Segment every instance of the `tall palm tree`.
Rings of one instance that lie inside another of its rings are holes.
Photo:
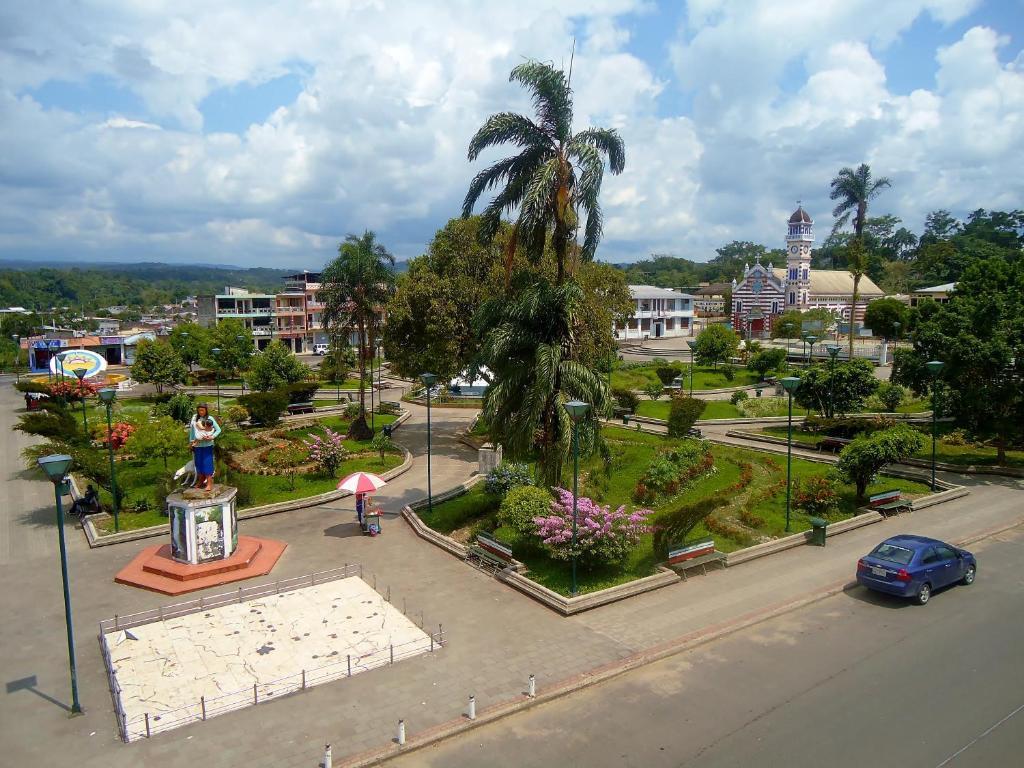
[[[855,313],[859,294],[859,283],[866,270],[867,255],[865,251],[862,234],[867,217],[868,203],[880,194],[881,190],[892,186],[887,177],[872,179],[871,168],[863,162],[855,169],[843,167],[832,180],[830,198],[838,201],[832,213],[836,220],[832,232],[836,232],[848,223],[852,213],[855,238],[848,246],[847,267],[853,278],[853,290],[851,299],[850,320],[849,359],[853,359]]]
[[[614,129],[592,128],[572,134],[573,101],[571,87],[565,73],[546,63],[529,61],[514,68],[509,79],[531,90],[536,119],[509,112],[496,113],[487,119],[469,143],[468,158],[472,162],[488,147],[509,143],[521,147],[520,153],[498,161],[475,176],[464,199],[463,216],[468,217],[485,189],[501,188],[482,214],[480,237],[487,244],[497,233],[502,213],[517,213],[505,256],[509,266],[516,249],[521,246],[532,261],[539,261],[549,236],[557,262],[557,284],[564,282],[567,256],[579,226],[578,211],[587,214],[581,257],[591,261],[602,233],[602,215],[598,199],[606,158],[613,175],[623,172],[625,160],[624,142]]]
[[[369,439],[373,434],[365,420],[365,386],[367,361],[382,309],[393,291],[395,280],[394,269],[395,257],[377,240],[374,232],[367,230],[360,236],[350,234],[338,247],[338,256],[323,270],[321,300],[324,305],[324,325],[330,331],[347,332],[355,328],[358,338],[358,362],[360,375],[359,392],[360,414],[351,424],[348,435],[355,439]]]

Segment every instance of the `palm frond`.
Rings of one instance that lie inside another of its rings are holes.
[[[533,96],[532,101],[540,119],[540,126],[558,142],[567,142],[570,136],[573,106],[570,87],[563,72],[554,68],[551,64],[530,60],[514,68],[510,75],[510,82],[518,82],[532,91]]]
[[[468,150],[468,160],[475,161],[481,152],[488,147],[508,143],[512,143],[525,147],[550,146],[552,141],[542,128],[526,117],[512,112],[502,112],[490,116],[471,139]]]
[[[624,170],[625,162],[625,156],[624,143],[621,137],[615,129],[589,128],[573,136],[572,144],[583,144],[591,147],[603,153],[608,159],[610,169],[612,173],[617,175]]]

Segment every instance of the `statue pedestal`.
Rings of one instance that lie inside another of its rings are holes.
[[[215,484],[211,492],[189,489],[170,494],[165,501],[170,521],[171,535],[170,555],[176,561],[192,565],[230,558],[238,546],[238,535],[236,509],[237,488]]]

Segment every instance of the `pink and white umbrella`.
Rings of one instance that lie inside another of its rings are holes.
[[[337,490],[346,490],[354,494],[364,494],[371,493],[386,485],[386,481],[374,474],[365,472],[356,472],[342,479],[337,486]]]

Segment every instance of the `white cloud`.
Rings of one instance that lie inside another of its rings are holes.
[[[991,29],[975,28],[937,54],[937,85],[900,96],[889,89],[881,54],[924,12],[946,25],[965,17],[975,0],[913,0],[881,4],[862,0],[692,1],[670,53],[675,78],[657,76],[659,50],[640,58],[631,41],[628,13],[656,13],[638,0],[571,0],[554,7],[544,0],[522,0],[516,4],[328,2],[307,5],[151,0],[147,3],[7,11],[0,61],[0,254],[106,252],[123,256],[319,266],[346,232],[374,228],[399,256],[417,255],[436,228],[458,212],[468,179],[482,166],[465,161],[468,139],[489,113],[506,109],[529,111],[527,94],[507,81],[510,69],[529,56],[567,64],[574,34],[577,38],[573,75],[577,123],[615,126],[627,142],[627,172],[606,178],[604,259],[627,259],[662,250],[703,258],[732,237],[779,243],[785,217],[799,196],[827,226],[827,184],[839,166],[866,161],[895,182],[879,204],[916,226],[933,207],[1018,207],[1022,196],[1021,174],[1012,161],[1024,148],[1024,76],[1020,62],[1002,65],[998,54],[1011,43]],[[288,72],[300,72],[300,96],[239,133],[203,133],[201,103],[218,89],[266,82]],[[45,109],[22,93],[49,80],[84,82],[97,74],[136,94],[148,113],[95,114]],[[681,89],[693,112],[669,115],[664,108]]]

